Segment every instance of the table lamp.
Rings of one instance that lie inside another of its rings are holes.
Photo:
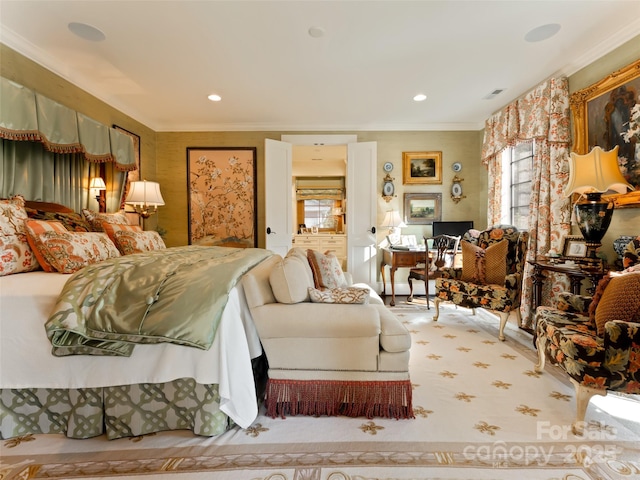
[[[604,151],[597,145],[587,155],[579,155],[572,152],[570,160],[569,180],[564,192],[565,197],[577,192],[581,196],[574,206],[575,217],[579,228],[585,240],[587,248],[586,257],[596,259],[596,250],[601,246],[601,242],[610,224],[614,208],[613,201],[602,200],[602,193],[611,190],[621,193],[626,193],[627,189],[634,190],[633,186],[627,182],[620,171],[617,158],[618,146],[608,151]]]

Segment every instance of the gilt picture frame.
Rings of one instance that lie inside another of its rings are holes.
[[[404,205],[405,223],[408,225],[429,225],[436,221],[440,221],[442,214],[442,193],[404,193]]]
[[[432,151],[428,152],[403,152],[403,184],[442,184],[442,152],[438,151]]]
[[[603,197],[613,201],[616,207],[640,207],[640,147],[634,139],[627,143],[621,135],[627,128],[631,108],[639,101],[640,87],[640,59],[614,72],[588,87],[573,93],[570,97],[570,106],[573,117],[574,137],[574,151],[579,154],[587,154],[596,144],[604,150],[610,150],[617,145],[619,148],[618,155],[621,171],[629,183],[635,187],[636,191],[623,194],[607,195]]]
[[[211,245],[244,248],[257,247],[257,184],[256,180],[257,166],[257,147],[187,147],[188,224],[189,244]]]

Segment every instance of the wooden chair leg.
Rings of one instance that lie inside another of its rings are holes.
[[[409,296],[406,300],[410,302],[413,301],[413,287],[412,278],[410,277],[409,276],[408,281],[410,292]]]
[[[585,424],[584,420],[589,401],[595,395],[607,396],[607,389],[599,389],[582,385],[572,378],[569,379],[574,386],[576,395],[576,417],[571,429],[575,435],[582,436],[584,432],[584,428]]]
[[[439,308],[441,301],[441,299],[436,296],[434,299],[435,313],[434,317],[433,318],[434,321],[437,321],[439,316]]]
[[[543,372],[545,366],[546,358],[545,348],[546,346],[546,338],[543,336],[536,336],[536,345],[538,357],[538,361],[534,368],[535,371],[539,373]]]

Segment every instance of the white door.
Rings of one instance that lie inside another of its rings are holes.
[[[377,142],[348,143],[347,166],[347,190],[346,194],[347,208],[347,269],[352,275],[354,282],[366,283],[375,288],[377,269],[375,224],[377,219],[376,204],[375,172],[377,151]],[[284,257],[291,247],[294,224],[292,220],[293,191],[292,184],[292,144],[265,138],[265,213],[267,233],[266,238],[266,248]]]
[[[377,263],[377,256],[375,228],[377,218],[376,203],[376,182],[377,142],[348,143],[347,166],[347,242],[347,270],[352,274],[354,283],[367,283],[372,287],[376,287]]]
[[[266,236],[266,249],[284,257],[292,245],[292,144],[269,139],[265,139],[265,214]]]

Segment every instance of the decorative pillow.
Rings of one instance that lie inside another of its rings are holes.
[[[508,240],[502,240],[484,249],[467,241],[461,241],[463,260],[462,273],[461,280],[486,285],[491,284],[504,286],[506,273],[506,257],[508,249]]]
[[[103,232],[104,230],[102,223],[104,222],[114,224],[128,225],[129,223],[128,219],[124,210],[114,213],[104,213],[94,212],[87,209],[82,209],[83,214],[89,223],[93,231],[98,232]]]
[[[617,275],[612,275],[599,301],[595,310],[595,321],[598,336],[604,336],[605,325],[608,321],[619,320],[629,322],[640,322],[640,272],[633,272]]]
[[[65,228],[69,231],[78,232],[88,232],[92,231],[89,222],[81,215],[74,212],[67,213],[63,212],[55,212],[36,209],[27,207],[26,210],[28,217],[35,220],[56,221],[62,223]]]
[[[16,273],[32,271],[39,268],[39,264],[29,244],[25,225],[24,221],[28,218],[25,208],[24,198],[21,196],[15,196],[10,199],[4,200],[0,200],[0,276]]]
[[[114,243],[122,255],[126,255],[144,252],[146,251],[163,249],[167,247],[157,231],[139,231],[119,230],[114,233]]]
[[[142,232],[143,230],[141,226],[135,225],[112,224],[107,222],[102,222],[101,225],[104,231],[115,244],[115,237],[117,232],[123,231]]]
[[[333,289],[331,288],[347,287],[348,285],[341,266],[340,262],[336,256],[328,251],[323,254],[315,250],[307,249],[307,255],[308,261],[312,271],[314,279],[315,288],[322,290],[326,288]]]
[[[298,257],[294,255],[290,256],[288,255],[275,265],[270,273],[269,280],[274,296],[279,303],[287,304],[291,304],[309,301],[309,295],[308,290],[314,283],[309,279],[306,269],[308,269],[308,262],[306,259],[302,260]]]
[[[354,287],[332,288],[333,289],[320,290],[310,287],[309,286],[308,293],[312,303],[318,303],[351,304],[365,304],[369,303],[369,289],[365,288]]]
[[[68,232],[60,222],[49,222],[38,220],[27,220],[26,225],[30,244],[42,266],[48,272],[57,271],[61,273],[73,273],[87,265],[120,256],[118,250],[106,234],[102,232]]]

